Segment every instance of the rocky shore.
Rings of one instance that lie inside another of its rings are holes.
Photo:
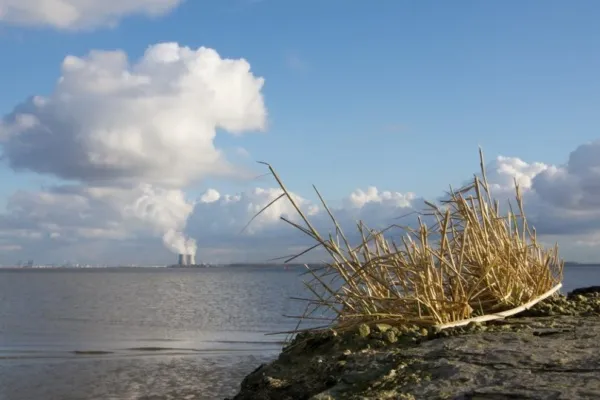
[[[259,367],[243,380],[240,391],[232,400],[250,400],[417,399],[452,399],[471,400],[529,399],[533,400],[566,399],[600,399],[600,287],[575,290],[566,296],[555,296],[514,317],[439,332],[416,327],[399,329],[386,324],[363,325],[354,331],[340,334],[332,330],[326,332],[301,334],[285,347],[277,360]]]

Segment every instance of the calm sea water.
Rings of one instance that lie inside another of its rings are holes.
[[[0,400],[151,399],[222,399],[235,393],[243,377],[262,363],[270,361],[279,353],[283,336],[266,336],[265,333],[289,330],[295,328],[295,321],[283,315],[300,315],[304,305],[288,298],[304,295],[299,269],[252,268],[234,267],[198,269],[21,270],[17,271],[0,270]],[[565,272],[564,291],[600,283],[600,267],[570,267]]]

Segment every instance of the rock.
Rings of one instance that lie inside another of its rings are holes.
[[[280,379],[272,378],[274,377],[264,376],[263,380],[266,386],[270,388],[279,388],[284,387],[286,386],[286,382]]]
[[[370,340],[371,339],[382,340],[384,337],[384,333],[378,331],[374,331],[372,329],[369,335]]]
[[[567,295],[567,298],[571,298],[580,295],[600,295],[600,286],[591,286],[589,287],[579,288],[574,290]]]
[[[331,394],[327,392],[323,392],[321,393],[320,393],[310,397],[309,400],[335,400],[335,398],[331,396]]]
[[[343,345],[322,344],[320,333],[305,334],[298,343],[320,342],[320,346],[287,348],[283,351],[289,357],[282,357],[248,375],[244,380],[235,400],[265,399],[294,400],[373,399],[471,399],[526,399],[530,400],[555,399],[600,399],[600,353],[597,349],[597,341],[600,336],[600,298],[597,291],[575,293],[571,297],[559,296],[553,297],[514,317],[458,328],[439,331],[414,327],[387,328],[383,333],[376,323],[372,330],[366,325],[360,325],[357,332],[340,333],[336,340]],[[381,348],[374,346],[379,340],[371,336],[382,336],[386,343]],[[370,343],[372,348],[363,348]]]
[[[374,325],[375,329],[379,332],[384,333],[389,330],[392,329],[392,326],[388,324],[379,323]]]
[[[387,342],[392,343],[392,344],[397,342],[398,339],[397,338],[396,333],[392,330],[390,330],[385,332],[385,338]]]

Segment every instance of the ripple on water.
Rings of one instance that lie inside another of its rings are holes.
[[[138,399],[181,399],[196,400],[221,399],[236,393],[244,376],[261,364],[272,360],[276,354],[258,356],[254,355],[233,354],[192,356],[166,356],[123,358],[99,358],[37,363],[15,363],[0,364],[0,385],[5,393],[11,393],[11,400],[60,400],[117,399],[121,400]]]

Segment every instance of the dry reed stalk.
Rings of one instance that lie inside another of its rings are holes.
[[[359,245],[353,246],[319,192],[314,189],[334,225],[336,234],[323,237],[310,222],[273,168],[265,163],[283,191],[281,195],[257,213],[253,219],[277,201],[285,197],[291,202],[304,226],[283,217],[284,221],[310,237],[316,244],[289,259],[294,259],[318,247],[324,247],[330,259],[325,268],[307,270],[312,279],[304,284],[315,298],[307,300],[307,311],[301,316],[296,316],[300,321],[330,319],[337,329],[349,329],[360,323],[376,321],[387,321],[398,325],[411,324],[444,328],[508,316],[527,308],[558,290],[562,276],[563,261],[559,259],[556,244],[550,251],[544,250],[537,241],[535,230],[530,229],[524,214],[521,192],[515,180],[517,214],[510,205],[507,216],[501,216],[499,203],[494,201],[487,180],[483,155],[480,148],[481,178],[475,176],[472,183],[456,191],[450,189],[448,196],[439,206],[426,201],[427,210],[419,216],[417,229],[392,225],[380,231],[368,229],[361,221],[357,225]],[[400,246],[386,237],[392,228],[402,228]],[[426,226],[421,217],[431,217],[435,222],[431,227]],[[332,318],[311,315],[322,310],[328,311]]]

